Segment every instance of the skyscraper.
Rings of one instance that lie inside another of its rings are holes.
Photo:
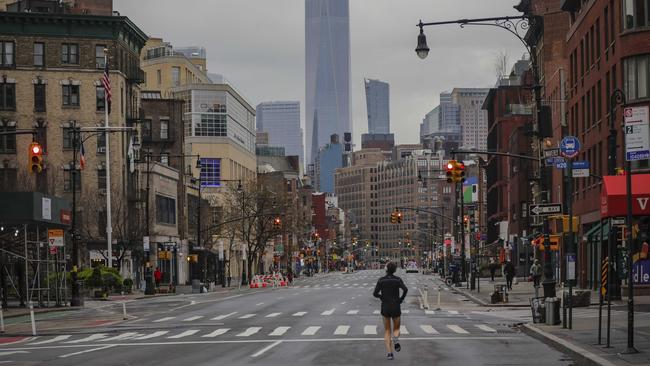
[[[364,79],[366,98],[368,121],[368,134],[386,134],[390,133],[390,119],[389,96],[389,84],[378,80]]]
[[[488,124],[487,111],[482,109],[482,105],[490,89],[478,88],[454,88],[451,94],[453,103],[459,106],[460,110],[460,123],[462,130],[463,141],[462,142],[462,147],[470,149],[482,150],[483,151],[487,150],[487,136]]]
[[[296,101],[281,101],[277,102],[264,102],[257,105],[256,110],[257,131],[268,133],[268,145],[273,146],[283,146],[287,156],[298,155],[301,164],[304,164],[304,156],[303,133],[300,123],[300,102]]]
[[[318,153],[319,148],[329,143],[331,135],[336,134],[343,137],[345,132],[352,132],[351,120],[350,77],[350,63],[349,0],[305,0],[305,28],[306,114],[306,164],[313,163]]]

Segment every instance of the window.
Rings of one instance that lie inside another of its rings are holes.
[[[157,70],[157,84],[160,85],[162,84],[162,79],[161,70]]]
[[[221,170],[220,163],[221,163],[220,159],[210,158],[201,158],[201,170],[200,174],[201,184],[202,187],[221,187],[220,176]]]
[[[105,154],[106,150],[106,135],[103,133],[101,133],[97,135],[97,153],[100,154]]]
[[[161,153],[160,156],[160,163],[164,165],[169,165],[169,153]]]
[[[46,85],[41,83],[37,84],[34,84],[34,108],[35,112],[46,112]]]
[[[624,89],[628,100],[634,100],[648,98],[649,96],[648,91],[650,88],[650,69],[650,54],[648,54],[625,59],[623,63],[624,71]]]
[[[47,130],[45,122],[43,119],[38,119],[36,122],[36,126],[34,130],[35,130],[36,134],[34,136],[34,140],[40,144],[42,148],[43,152],[43,154],[47,154],[48,150],[47,145]]]
[[[104,45],[96,45],[95,48],[95,60],[96,68],[99,69],[104,69],[105,67],[105,56],[104,49],[107,47]]]
[[[227,119],[226,115],[218,114],[202,114],[200,124],[196,124],[194,134],[196,136],[227,136]]]
[[[0,135],[0,153],[7,154],[16,153],[16,135]],[[15,132],[16,128],[15,126],[0,126],[0,132]]]
[[[158,195],[156,195],[156,219],[157,223],[168,224],[172,225],[176,224],[176,203],[175,199]]]
[[[1,57],[0,62],[0,66],[5,67],[11,67],[15,66],[15,46],[14,42],[10,41],[0,41],[0,55]]]
[[[149,119],[147,119],[143,121],[142,128],[142,136],[143,140],[151,140],[152,133],[151,129],[151,125],[152,121]]]
[[[105,111],[106,102],[105,97],[105,89],[101,86],[97,86],[96,89],[96,111]]]
[[[623,14],[624,18],[623,23],[625,29],[630,29],[644,27],[650,25],[649,19],[647,12],[650,7],[650,0],[623,0],[624,8]]]
[[[78,55],[79,48],[78,44],[63,43],[61,51],[61,60],[62,64],[79,64],[79,53]]]
[[[64,191],[67,192],[72,192],[73,187],[73,182],[72,180],[74,175],[74,186],[75,192],[80,192],[81,190],[81,174],[77,170],[76,175],[74,171],[75,170],[70,169],[66,169],[64,175]]]
[[[162,120],[161,118],[160,123],[160,136],[161,140],[167,140],[169,137],[169,120]]]
[[[104,191],[107,187],[106,183],[106,169],[98,169],[97,171],[97,175],[98,189],[104,189]]]
[[[63,106],[79,106],[79,85],[63,85],[62,88]]]
[[[0,83],[0,110],[6,110],[4,111],[12,110],[16,110],[16,91],[15,84],[4,81]]]
[[[172,85],[175,86],[180,86],[180,67],[172,67]]]
[[[73,145],[74,133],[72,128],[63,128],[63,141],[62,145],[63,149],[73,149]]]
[[[33,48],[33,62],[34,66],[45,66],[44,57],[44,43],[35,42]]]

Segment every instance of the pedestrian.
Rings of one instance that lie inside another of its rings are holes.
[[[508,260],[505,265],[504,270],[506,278],[506,284],[508,289],[512,291],[512,285],[513,279],[515,275],[515,268],[513,264],[510,260]]]
[[[494,279],[497,266],[493,257],[492,259],[491,257],[489,267],[491,278],[491,282],[494,282]]]
[[[399,353],[402,347],[399,343],[401,312],[401,304],[404,300],[407,294],[408,290],[401,278],[394,275],[398,265],[390,261],[386,266],[386,276],[379,279],[372,295],[381,300],[381,314],[383,318],[384,330],[384,340],[387,353],[386,357],[390,360],[394,360],[393,349]],[[399,289],[402,289],[402,296],[399,295]],[[391,330],[391,320],[392,322],[392,333]]]
[[[537,287],[540,285],[540,281],[542,274],[542,267],[540,264],[538,259],[535,259],[533,264],[530,269],[530,274],[532,277],[534,282],[534,286]]]
[[[292,285],[293,283],[293,271],[290,265],[287,269],[287,279],[289,283],[289,285]]]
[[[162,280],[163,275],[159,268],[157,266],[154,272],[154,277],[156,288],[158,288],[159,287]]]

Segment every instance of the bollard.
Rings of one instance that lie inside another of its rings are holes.
[[[0,306],[0,332],[3,333],[5,332],[5,326],[4,321],[3,310]]]
[[[30,316],[31,320],[32,334],[34,336],[36,336],[36,329],[34,313],[33,306],[33,304],[30,300],[29,304]]]
[[[437,307],[440,308],[441,302],[441,286],[438,286],[437,303]]]
[[[128,318],[126,310],[126,302],[124,294],[124,292],[121,292],[123,299],[122,303],[123,313],[123,320],[127,320]]]

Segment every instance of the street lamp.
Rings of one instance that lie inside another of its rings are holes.
[[[417,46],[415,50],[419,58],[424,60],[427,57],[430,50],[427,44],[426,37],[423,30],[424,25],[420,19],[420,21],[418,25],[420,28],[420,32],[418,36],[418,41]]]

